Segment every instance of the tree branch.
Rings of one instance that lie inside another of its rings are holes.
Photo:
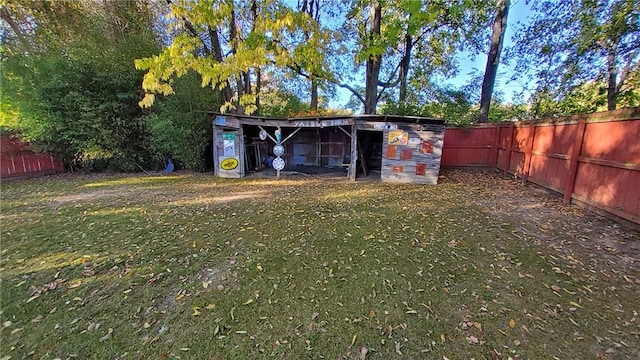
[[[24,35],[21,31],[18,26],[9,13],[6,6],[3,6],[0,10],[0,18],[7,23],[14,33],[20,42],[30,50],[31,46]]]
[[[193,25],[187,18],[183,16],[182,19],[188,31],[191,35],[193,37],[194,37],[198,38],[201,42],[204,48],[205,53],[210,56],[211,52],[211,51],[204,40],[197,31]],[[172,1],[170,0],[166,0],[166,1],[169,6],[173,5]]]
[[[617,84],[616,85],[616,93],[619,93],[629,73],[631,64],[635,58],[638,54],[638,48],[636,48],[629,56],[621,72],[619,80]]]
[[[365,105],[365,100],[363,96],[355,89],[349,85],[341,83],[334,79],[326,77],[321,76],[317,74],[311,73],[313,74],[306,74],[301,68],[301,67],[297,65],[287,65],[287,68],[294,71],[298,74],[310,80],[314,77],[323,79],[339,87],[344,88],[350,91],[359,100]],[[274,60],[271,62],[275,64]]]

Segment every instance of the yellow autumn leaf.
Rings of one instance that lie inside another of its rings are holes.
[[[582,308],[584,307],[579,304],[575,302],[571,301],[570,300],[569,304],[578,308]]]
[[[509,324],[508,324],[510,328],[514,328],[516,324],[516,323],[514,319],[510,319],[509,322]]]

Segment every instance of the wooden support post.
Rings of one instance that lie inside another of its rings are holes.
[[[531,131],[529,137],[529,145],[525,151],[525,157],[523,169],[523,182],[526,184],[529,176],[531,164],[532,156],[532,151],[534,146],[535,134],[537,127],[534,123],[532,126]]]
[[[508,173],[510,167],[510,163],[512,151],[512,147],[514,135],[514,131],[515,127],[512,123],[509,127],[509,136],[505,151],[506,151],[506,156],[505,158],[503,170],[504,170],[503,174],[505,177],[509,174]]]
[[[563,202],[567,203],[571,203],[571,197],[575,183],[579,161],[579,157],[581,152],[586,126],[586,121],[582,118],[578,123],[578,127],[575,133],[574,142],[571,153],[570,158],[569,176],[565,185]]]
[[[240,176],[241,178],[245,176],[246,172],[245,173],[246,165],[246,151],[244,139],[243,127],[241,126],[239,127],[237,139],[238,143],[239,158],[240,164],[239,163],[240,169]]]
[[[213,123],[213,141],[212,145],[213,151],[212,149],[213,163],[213,172],[214,176],[218,176],[219,175],[218,170],[218,165],[219,167],[218,160],[218,130],[217,126]]]
[[[321,166],[322,164],[321,160],[322,156],[322,152],[321,137],[320,128],[316,128],[317,151],[316,152],[316,164],[317,166]]]
[[[357,175],[357,168],[356,168],[358,152],[357,147],[357,128],[355,120],[351,130],[351,154],[349,170],[349,179],[355,182]]]

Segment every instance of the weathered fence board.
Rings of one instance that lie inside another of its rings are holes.
[[[576,200],[636,223],[640,223],[640,108],[629,108],[607,112],[574,116],[533,123],[513,123],[493,125],[482,124],[468,129],[446,129],[442,159],[442,166],[464,167],[494,167],[563,194],[566,201]]]
[[[15,177],[36,176],[63,172],[64,168],[63,163],[50,154],[33,152],[27,144],[3,134],[0,138],[0,175],[3,179]]]

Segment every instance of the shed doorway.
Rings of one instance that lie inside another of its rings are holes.
[[[383,131],[369,131],[359,130],[357,135],[358,151],[358,171],[355,178],[364,179],[380,179],[381,175],[383,143]]]

